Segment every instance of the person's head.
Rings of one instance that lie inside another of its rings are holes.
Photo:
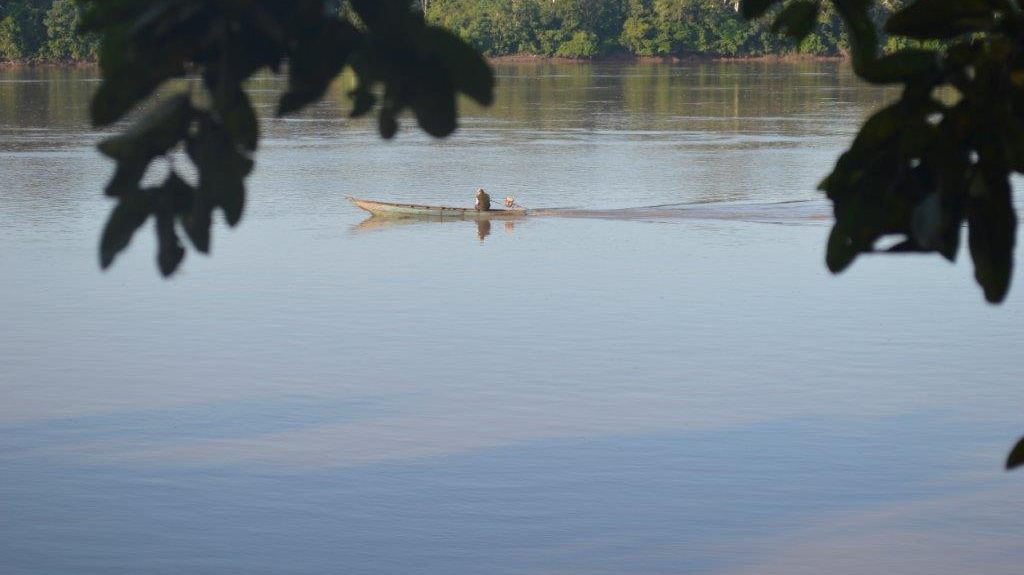
[[[476,192],[477,196],[485,194],[485,192],[483,188],[478,188]]]

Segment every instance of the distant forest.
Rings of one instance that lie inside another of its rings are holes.
[[[747,23],[737,12],[738,0],[415,0],[429,21],[453,30],[487,56],[530,55],[587,58],[606,56],[684,56],[691,55],[734,56],[784,55],[798,53],[827,56],[844,54],[848,44],[839,18],[828,2],[823,5],[816,28],[798,45],[771,32],[768,18]],[[79,9],[74,0],[3,0],[0,4],[0,61],[46,61],[51,62],[92,60],[96,57],[97,41],[93,37],[78,33]],[[907,0],[882,0],[876,4],[876,18],[880,22]],[[330,0],[326,3],[339,12],[346,10],[344,0]]]
[[[95,59],[98,42],[93,37],[78,33],[79,9],[74,0],[0,0],[0,61],[80,61]]]
[[[587,58],[610,55],[659,56],[665,57],[695,55],[726,56],[784,55],[798,53],[825,56],[841,55],[847,51],[847,39],[839,17],[830,3],[823,3],[815,29],[798,45],[771,32],[771,18],[746,22],[738,12],[740,0],[423,0],[428,20],[453,30],[485,54],[491,56],[526,54],[575,58]],[[879,0],[874,7],[874,19],[880,24],[894,11],[907,4],[909,0]],[[894,38],[886,48],[890,50],[900,47]]]

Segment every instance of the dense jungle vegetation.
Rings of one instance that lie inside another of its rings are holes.
[[[80,9],[74,0],[3,0],[0,4],[0,61],[51,61],[55,62],[91,60],[96,57],[97,43],[95,36],[79,33]]]
[[[773,33],[770,19],[745,20],[738,11],[738,0],[416,0],[413,4],[426,13],[427,21],[449,28],[487,56],[526,54],[578,58],[609,56],[685,56],[689,55],[748,56],[779,54],[841,55],[848,50],[848,41],[837,12],[827,2],[817,15],[815,28],[799,43]],[[96,57],[97,43],[93,37],[78,32],[80,9],[74,0],[6,0],[0,4],[0,60],[53,62],[91,60]],[[906,1],[891,0],[875,5],[873,17],[881,23]],[[900,47],[894,40],[888,40],[887,52]],[[332,0],[336,10],[345,11],[341,0]]]
[[[685,56],[689,55],[744,56],[802,53],[813,55],[841,55],[848,50],[848,41],[839,15],[830,3],[823,4],[810,33],[798,44],[773,32],[770,19],[747,20],[742,17],[738,0],[430,0],[426,9],[428,20],[449,28],[487,55],[529,54],[581,58],[620,54],[636,56]],[[903,0],[879,2],[873,9],[875,20],[880,23],[904,4]],[[894,41],[889,41],[888,51],[901,47]]]

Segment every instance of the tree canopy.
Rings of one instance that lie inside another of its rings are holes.
[[[975,276],[989,302],[1000,303],[1009,291],[1017,223],[1012,200],[1010,173],[1024,171],[1024,64],[1021,48],[1024,37],[1024,13],[1015,0],[918,0],[896,11],[884,24],[884,32],[932,47],[907,47],[884,56],[879,48],[879,34],[871,17],[871,0],[832,0],[832,4],[844,22],[849,38],[851,62],[857,75],[870,83],[903,85],[902,97],[873,115],[821,186],[833,203],[836,221],[828,242],[826,262],[834,273],[847,268],[861,253],[878,251],[881,238],[893,235],[901,240],[885,250],[891,252],[935,252],[952,261],[958,256],[962,226],[967,223],[969,250],[974,264]],[[798,39],[806,33],[822,4],[821,0],[743,0],[744,15],[755,18],[780,4],[772,26]]]
[[[7,60],[78,61],[95,59],[98,45],[95,36],[81,33],[79,29],[80,9],[73,0],[7,0],[0,5],[0,61]]]
[[[838,55],[848,51],[848,40],[837,11],[828,2],[818,11],[807,35],[798,42],[774,34],[770,22],[744,19],[736,0],[420,0],[409,4],[425,13],[428,22],[449,29],[486,56],[522,54],[584,58],[606,55],[660,56],[713,55],[738,56],[798,53],[818,55]],[[88,35],[77,34],[74,27],[79,13],[73,0],[9,0],[0,7],[0,60],[47,61],[90,60],[96,57],[96,42]],[[879,2],[871,11],[875,22],[882,22],[899,2]],[[344,0],[327,0],[328,10],[344,13],[350,8]]]
[[[796,52],[818,55],[839,55],[847,50],[847,41],[837,13],[828,5],[816,14],[807,35],[798,42],[774,34],[769,23],[743,18],[736,0],[531,0],[432,0],[427,11],[429,20],[451,29],[486,55],[528,54],[585,58],[597,55],[624,54],[639,56],[682,56],[698,54],[737,56],[784,54]],[[889,7],[879,6],[877,17],[881,18],[890,12]]]

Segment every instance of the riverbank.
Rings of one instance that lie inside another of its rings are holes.
[[[98,62],[94,60],[70,61],[46,61],[24,60],[16,60],[14,61],[0,61],[0,69],[48,68],[85,68],[97,66]]]
[[[795,53],[785,54],[751,55],[745,56],[730,56],[710,54],[690,54],[678,56],[639,56],[628,54],[614,54],[589,58],[576,58],[530,54],[517,54],[486,57],[491,64],[545,62],[554,63],[605,63],[612,62],[650,64],[674,64],[690,62],[825,62],[845,61],[849,57],[844,54],[827,56]]]
[[[562,56],[549,56],[541,54],[510,54],[498,56],[487,56],[487,61],[494,63],[547,62],[560,63],[591,62],[625,62],[648,63],[678,63],[692,61],[808,61],[844,61],[850,58],[845,54],[841,54],[824,56],[813,54],[792,53],[788,54],[766,54],[742,56],[729,56],[718,54],[693,54],[663,56],[640,56],[633,54],[611,54],[586,58],[573,58]]]
[[[676,64],[690,62],[827,62],[844,61],[849,58],[845,54],[825,56],[795,53],[785,54],[751,55],[747,56],[730,56],[707,54],[690,54],[679,56],[639,56],[628,54],[615,54],[586,58],[576,58],[530,54],[516,54],[487,57],[487,61],[493,64],[524,63],[610,63],[667,64]],[[51,62],[27,60],[29,61],[0,61],[0,69],[43,68],[85,68],[97,66],[96,60]]]

